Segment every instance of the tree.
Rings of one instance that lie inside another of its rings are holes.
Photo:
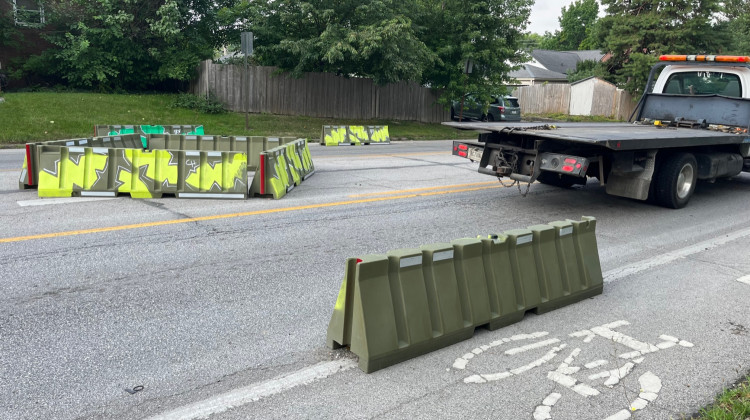
[[[440,57],[426,73],[423,81],[431,86],[446,89],[441,99],[446,102],[459,99],[466,93],[474,93],[480,100],[487,101],[491,95],[506,93],[505,85],[511,82],[508,74],[527,58],[526,53],[521,49],[522,33],[527,24],[530,11],[531,0],[486,0],[467,2],[455,0],[424,0],[422,17],[418,22],[423,31],[423,41]],[[464,73],[467,61],[473,63],[473,70],[471,74]]]
[[[686,54],[714,53],[727,43],[722,31],[717,30],[714,18],[720,9],[720,5],[717,0],[675,0],[668,2],[661,0],[600,0],[607,9],[607,16],[601,18],[596,28],[598,37],[604,39],[603,46],[613,55],[606,63],[609,75],[609,80],[625,88],[632,93],[642,92],[650,65],[656,61],[658,55],[670,53]]]
[[[551,38],[551,42],[542,48],[564,51],[569,50],[587,49],[582,44],[586,40],[590,33],[593,26],[598,19],[599,7],[596,0],[577,0],[568,6],[563,6],[561,10],[561,15],[558,19],[561,29],[553,34]]]
[[[222,40],[215,15],[217,2],[206,0],[172,0],[160,1],[138,0],[59,0],[50,2],[47,6],[49,22],[58,29],[46,37],[57,47],[46,51],[39,57],[31,60],[26,67],[31,71],[41,72],[46,70],[48,78],[58,74],[69,86],[107,90],[134,89],[140,90],[157,87],[161,83],[168,80],[189,80],[199,61],[210,57]]]
[[[235,32],[248,29],[254,33],[254,59],[258,64],[276,66],[297,76],[307,72],[328,72],[346,76],[370,77],[380,84],[405,80],[421,81],[423,70],[437,58],[418,37],[415,27],[410,16],[414,10],[413,2],[405,2],[392,0],[371,0],[367,1],[349,0],[311,0],[307,1],[285,0],[270,2],[263,0],[250,0],[223,11],[222,15],[225,25],[233,27]]]

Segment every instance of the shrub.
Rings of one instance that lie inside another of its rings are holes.
[[[213,94],[209,94],[209,98],[191,94],[183,93],[178,95],[170,107],[173,108],[182,108],[194,110],[207,114],[219,114],[227,112],[223,105]]]

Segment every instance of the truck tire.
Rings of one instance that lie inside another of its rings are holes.
[[[585,185],[586,179],[584,178],[579,178],[568,175],[560,174],[552,172],[541,172],[537,179],[541,183],[558,187],[565,188],[569,188],[576,184]]]
[[[697,162],[694,156],[689,153],[678,153],[668,156],[662,163],[655,178],[654,193],[654,199],[660,206],[676,209],[685,207],[693,194],[697,181]]]

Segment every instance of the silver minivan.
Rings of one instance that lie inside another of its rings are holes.
[[[483,105],[471,95],[467,95],[464,102],[463,119],[476,119],[489,122],[500,121],[521,121],[521,110],[517,98],[509,96],[495,96],[490,103],[486,113],[482,112]],[[462,103],[458,101],[453,101],[451,109],[451,120],[458,120]]]

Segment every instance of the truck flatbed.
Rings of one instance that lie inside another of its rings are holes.
[[[590,145],[602,146],[615,151],[706,146],[750,143],[750,135],[729,133],[699,128],[675,127],[665,127],[628,123],[555,123],[533,122],[504,123],[500,122],[485,123],[480,122],[444,122],[443,125],[466,130],[476,130],[503,133],[507,135],[526,135],[541,138]],[[555,128],[546,128],[545,124],[550,127],[554,125]]]

